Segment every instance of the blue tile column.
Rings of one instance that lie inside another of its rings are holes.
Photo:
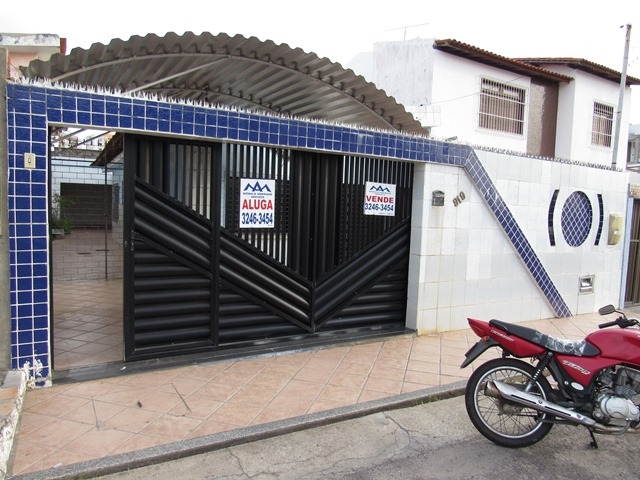
[[[9,214],[9,250],[12,357],[12,369],[28,368],[32,377],[38,382],[46,382],[50,374],[49,321],[49,266],[47,211],[48,200],[47,183],[47,121],[46,94],[43,89],[25,85],[7,85],[8,134],[8,192]],[[35,168],[26,168],[25,154],[35,154]]]

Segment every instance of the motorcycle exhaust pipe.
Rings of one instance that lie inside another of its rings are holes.
[[[534,409],[540,411],[551,414],[584,426],[593,427],[598,423],[593,419],[585,416],[556,404],[548,401],[540,397],[520,390],[508,384],[495,380],[493,381],[488,381],[485,388],[485,395],[494,398],[502,398]]]

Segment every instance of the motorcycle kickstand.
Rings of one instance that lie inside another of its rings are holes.
[[[591,439],[590,446],[594,448],[594,449],[598,449],[599,448],[594,433],[591,429],[588,429]]]

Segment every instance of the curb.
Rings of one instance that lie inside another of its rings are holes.
[[[26,376],[24,372],[20,370],[12,370],[7,372],[4,381],[0,387],[0,479],[6,479],[9,469],[14,438],[18,425],[26,391]]]
[[[444,386],[435,387],[363,403],[253,426],[246,427],[210,435],[88,461],[11,477],[12,480],[73,480],[97,477],[205,453],[308,429],[353,419],[384,411],[406,408],[422,404],[463,395],[467,380]]]

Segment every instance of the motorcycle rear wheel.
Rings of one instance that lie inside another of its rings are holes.
[[[485,394],[485,388],[488,381],[497,380],[523,389],[527,382],[534,376],[535,368],[529,364],[519,360],[503,358],[488,361],[476,369],[469,379],[465,393],[465,404],[467,412],[476,429],[485,437],[498,445],[510,448],[519,448],[532,445],[540,441],[548,434],[552,427],[553,423],[543,423],[543,420],[550,420],[552,416],[522,405],[502,399],[494,398]],[[537,379],[529,393],[548,399],[551,394],[551,388],[547,379],[542,376]]]

